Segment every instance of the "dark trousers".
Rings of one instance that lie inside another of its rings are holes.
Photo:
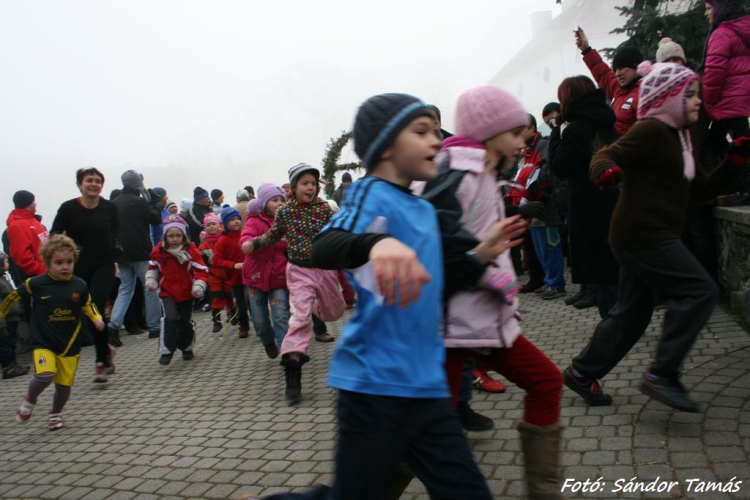
[[[235,306],[236,308],[237,319],[239,323],[240,329],[248,330],[250,325],[248,304],[246,300],[243,285],[239,285],[237,286],[232,286],[231,288]]]
[[[302,494],[292,493],[268,496],[267,500],[295,499],[368,500],[382,500],[395,474],[400,461],[405,461],[414,473],[425,485],[432,500],[471,500],[492,498],[485,481],[474,460],[456,414],[449,399],[424,399],[377,396],[339,390],[338,416],[339,426],[339,440],[335,460],[335,479],[332,487],[322,486]]]
[[[530,232],[525,235],[523,245],[522,243],[524,261],[529,272],[529,283],[534,283],[539,284],[540,287],[544,285],[545,272],[539,259],[535,249],[533,239]]]
[[[466,359],[470,356],[479,364],[495,371],[526,392],[524,403],[524,421],[539,427],[546,427],[560,420],[560,406],[563,382],[561,372],[550,359],[521,334],[511,347],[502,349],[490,349],[486,355],[468,349],[452,348],[447,349],[445,367],[453,401],[459,400],[460,384]]]
[[[687,247],[695,256],[714,280],[718,282],[718,270],[716,236],[715,231],[714,207],[711,205],[701,205],[688,208],[686,224],[682,237],[683,242]]]
[[[572,362],[576,370],[592,378],[600,379],[610,372],[629,351],[642,336],[649,324],[657,302],[666,302],[667,310],[655,358],[650,370],[655,375],[675,379],[679,377],[680,367],[701,329],[706,323],[718,300],[718,287],[698,261],[683,244],[676,235],[651,247],[634,249],[611,248],[620,265],[619,298],[617,305],[611,310],[609,316],[599,323],[587,347]]]
[[[612,284],[601,285],[603,284],[596,285],[597,305],[600,316],[602,319],[606,318],[609,313],[616,304],[618,300],[619,289],[617,283],[610,283]]]
[[[15,320],[6,322],[7,335],[5,336],[0,335],[0,364],[3,368],[7,367],[16,362],[17,338],[17,333],[19,325],[19,321]]]
[[[177,303],[172,298],[164,297],[161,299],[164,312],[163,344],[169,352],[173,353],[178,349],[184,351],[188,349],[193,342],[194,332],[191,319],[193,303],[193,300]]]
[[[94,268],[82,267],[75,268],[75,275],[82,279],[87,283],[91,299],[97,308],[100,314],[104,317],[110,293],[115,282],[115,270],[114,263],[110,262]],[[106,331],[100,332],[96,329],[90,319],[87,316],[84,321],[84,327],[92,334],[96,352],[96,362],[108,363],[109,352]],[[103,319],[107,324],[107,318]]]

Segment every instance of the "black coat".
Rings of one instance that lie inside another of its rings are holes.
[[[610,284],[618,282],[619,267],[611,251],[608,241],[610,220],[619,196],[619,189],[613,188],[601,190],[589,178],[589,166],[594,152],[615,141],[618,137],[614,126],[616,118],[614,113],[607,103],[604,89],[598,89],[571,101],[565,107],[563,115],[568,124],[560,136],[553,137],[550,147],[551,166],[553,174],[568,181],[570,192],[568,219],[570,239],[570,253],[573,282],[581,284]]]
[[[204,229],[204,217],[213,211],[210,206],[201,205],[194,203],[192,207],[189,209],[180,213],[180,214],[186,222],[188,227],[189,238],[196,246],[200,245],[200,234]]]
[[[161,220],[160,209],[152,205],[142,197],[138,191],[127,187],[122,189],[122,194],[111,202],[116,206],[119,225],[116,236],[122,252],[114,258],[116,262],[131,263],[150,260],[150,253],[153,248],[150,237],[150,228],[152,224],[159,224]]]

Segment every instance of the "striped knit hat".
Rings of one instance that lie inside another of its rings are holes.
[[[680,138],[683,150],[684,172],[686,179],[692,179],[695,175],[695,168],[690,137],[686,128],[688,124],[687,107],[687,91],[692,82],[698,79],[698,75],[685,66],[672,63],[659,63],[653,64],[649,61],[645,61],[638,66],[638,72],[643,78],[640,85],[637,115],[638,120],[649,119],[656,119],[679,131]]]
[[[388,93],[374,96],[370,98],[361,105],[356,116],[353,131],[354,150],[368,171],[379,162],[382,155],[391,145],[400,132],[412,121],[419,116],[427,116],[435,118],[434,112],[425,104],[415,97],[406,94]]]
[[[304,163],[299,163],[289,169],[288,173],[289,177],[289,181],[291,185],[294,185],[297,179],[302,173],[307,172],[313,173],[318,181],[320,178],[320,173],[318,169],[308,164]]]

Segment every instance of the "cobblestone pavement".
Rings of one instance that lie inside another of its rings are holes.
[[[313,343],[303,377],[304,401],[292,408],[283,399],[282,371],[277,361],[268,360],[257,338],[238,339],[234,327],[221,334],[211,334],[209,314],[197,313],[198,341],[195,360],[185,362],[177,355],[170,366],[159,366],[156,341],[141,336],[124,336],[125,346],[117,350],[117,371],[105,389],[93,384],[93,347],[84,348],[75,388],[65,411],[66,429],[48,432],[46,414],[54,391],[45,391],[30,421],[21,426],[12,420],[29,381],[26,377],[0,381],[0,498],[131,499],[232,498],[242,494],[298,490],[331,480],[333,451],[336,443],[335,392],[324,384],[333,344]],[[604,381],[605,388],[615,396],[611,407],[587,408],[579,398],[565,388],[562,401],[564,477],[579,480],[603,478],[606,486],[596,494],[569,493],[565,496],[593,498],[639,498],[645,494],[616,492],[616,480],[673,480],[679,483],[670,493],[654,494],[658,498],[750,498],[750,338],[724,310],[717,309],[686,361],[684,382],[705,408],[701,414],[678,413],[641,395],[635,387],[653,354],[664,311],[658,311],[645,337]],[[523,497],[522,468],[516,424],[521,417],[523,393],[512,386],[503,396],[476,393],[472,407],[496,420],[493,432],[469,434],[475,456],[497,499]],[[595,309],[579,311],[558,300],[546,302],[528,294],[522,298],[525,334],[562,368],[582,349],[599,319]],[[739,493],[687,493],[688,479],[707,481],[743,481]],[[423,486],[415,480],[403,498],[428,499]],[[345,319],[328,327],[336,337]]]

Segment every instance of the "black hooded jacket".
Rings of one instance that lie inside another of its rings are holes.
[[[619,269],[609,247],[608,236],[610,220],[620,192],[616,189],[600,190],[589,178],[589,166],[594,152],[617,140],[618,136],[614,126],[616,113],[608,106],[604,89],[597,89],[568,102],[562,112],[566,124],[560,135],[552,135],[550,147],[550,161],[553,174],[568,181],[570,188],[568,213],[571,243],[571,262],[573,283],[608,284],[617,282]]]

